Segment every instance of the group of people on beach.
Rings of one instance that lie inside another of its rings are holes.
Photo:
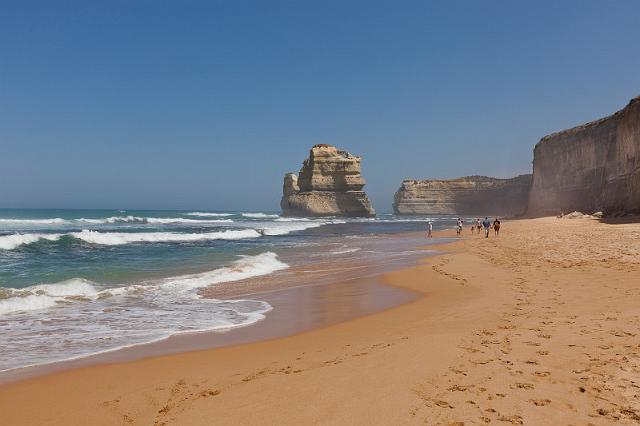
[[[484,230],[485,238],[489,238],[490,229],[494,229],[494,234],[496,237],[500,235],[499,234],[501,224],[500,219],[496,217],[492,223],[488,217],[485,217],[482,221],[478,218],[471,222],[470,230],[472,235],[476,233],[480,236],[481,231]],[[463,230],[464,222],[461,218],[457,218],[456,228],[456,232],[457,236],[461,236]],[[427,228],[427,238],[432,238],[433,225],[432,221],[428,221]]]
[[[477,233],[479,236],[483,229],[484,231],[485,238],[489,238],[490,229],[494,229],[494,234],[496,237],[500,235],[499,234],[501,224],[500,220],[496,217],[492,223],[488,217],[486,217],[481,222],[480,218],[476,218],[475,221],[472,221],[470,229],[472,235]],[[461,218],[457,218],[457,235],[461,236],[463,229],[464,222]]]

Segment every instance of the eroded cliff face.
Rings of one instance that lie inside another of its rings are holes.
[[[546,136],[539,141],[534,150],[533,179],[529,200],[528,214],[533,215],[557,214],[563,212],[579,211],[587,213],[602,211],[608,215],[640,212],[640,97],[636,97],[623,109],[608,117],[573,128]]]
[[[286,173],[284,180],[281,206],[284,216],[335,216],[358,217],[372,217],[376,215],[368,198],[363,190],[365,182],[361,174],[361,158],[344,151],[339,150],[333,146],[321,144],[315,146],[311,149],[309,158],[305,160],[298,176],[293,173]]]
[[[526,211],[528,195],[532,176],[528,174],[509,179],[501,179],[483,176],[471,176],[447,180],[404,180],[401,186],[395,194],[393,207],[396,214],[445,214],[507,216],[514,216],[522,214]]]

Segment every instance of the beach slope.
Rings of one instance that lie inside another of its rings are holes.
[[[505,422],[515,424],[607,424],[615,421],[632,424],[640,421],[639,375],[640,369],[640,224],[606,224],[590,219],[543,219],[503,222],[501,237],[486,239],[475,235],[441,247],[446,253],[423,260],[418,266],[386,274],[386,283],[420,292],[418,300],[373,315],[279,339],[224,348],[164,356],[132,362],[82,368],[0,386],[0,407],[4,424],[327,424],[430,424]]]

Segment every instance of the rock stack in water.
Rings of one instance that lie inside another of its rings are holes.
[[[284,216],[334,216],[357,217],[375,217],[375,212],[366,194],[363,190],[365,182],[361,174],[361,158],[340,150],[333,146],[322,144],[318,144],[311,149],[309,158],[305,160],[298,176],[293,173],[287,173],[284,178],[283,195],[281,202],[281,206]]]
[[[515,216],[524,213],[527,207],[527,202],[532,175],[528,174],[509,179],[501,179],[483,176],[471,176],[445,180],[404,180],[401,186],[395,194],[393,207],[395,214],[444,214],[510,216]]]
[[[590,213],[601,211],[608,215],[632,213],[640,213],[640,97],[636,97],[623,109],[608,117],[543,137],[534,148],[533,181],[530,196],[528,214],[533,215],[544,215],[575,211]]]

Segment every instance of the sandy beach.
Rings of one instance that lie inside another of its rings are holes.
[[[60,425],[83,424],[279,424],[571,424],[637,424],[640,420],[640,304],[640,223],[605,223],[592,219],[541,219],[504,221],[500,237],[483,238],[465,231],[464,239],[438,247],[445,253],[424,259],[417,266],[384,274],[385,283],[419,293],[418,299],[381,312],[278,339],[127,362],[84,367],[0,386],[0,409],[3,425],[51,424]]]

